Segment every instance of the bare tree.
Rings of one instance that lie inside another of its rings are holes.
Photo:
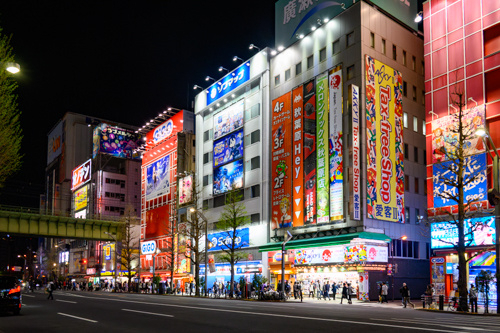
[[[434,149],[433,154],[439,156],[442,163],[434,165],[434,174],[433,178],[434,188],[434,198],[439,197],[446,203],[451,202],[448,206],[456,205],[457,209],[442,208],[438,210],[440,216],[437,221],[446,221],[447,223],[437,223],[430,227],[437,231],[441,228],[446,229],[450,227],[457,229],[458,241],[439,240],[449,245],[457,252],[459,261],[458,266],[459,277],[458,286],[460,301],[459,307],[463,311],[467,311],[467,264],[473,257],[466,258],[466,249],[474,243],[474,232],[480,228],[485,228],[484,224],[473,219],[482,213],[480,205],[475,202],[486,200],[486,196],[466,196],[466,190],[474,187],[479,183],[486,181],[486,171],[481,171],[482,166],[469,154],[477,152],[477,147],[472,147],[473,142],[479,146],[483,145],[481,138],[477,139],[476,130],[479,125],[473,121],[469,121],[471,109],[467,109],[464,93],[456,88],[452,96],[453,111],[450,115],[452,119],[451,123],[446,130],[441,129],[438,135],[443,137],[438,149]]]
[[[185,256],[191,261],[194,266],[194,273],[195,277],[194,279],[196,287],[194,295],[199,296],[200,292],[199,291],[200,281],[199,270],[201,262],[204,260],[204,254],[205,250],[201,244],[202,239],[205,237],[206,223],[199,215],[196,211],[191,213],[186,222],[179,226],[179,233],[186,237],[186,251]],[[196,177],[192,176],[188,178],[191,183],[191,200],[188,199],[186,203],[193,206],[197,210],[199,211],[201,196],[201,189],[196,182]]]
[[[11,73],[3,69],[0,69],[0,162],[0,188],[9,176],[20,169],[22,157],[20,153],[21,143],[23,137],[20,122],[20,112],[18,108],[16,89],[18,84],[13,80]],[[10,45],[11,37],[4,35],[0,27],[0,63],[5,64],[14,61],[13,47]]]
[[[124,217],[122,220],[123,224],[121,228],[122,234],[120,257],[121,264],[126,273],[125,275],[128,279],[129,293],[131,290],[131,280],[134,274],[132,270],[139,268],[140,253],[139,255],[140,241],[140,226],[138,217],[135,214],[133,206],[126,206]]]
[[[241,201],[243,200],[243,190],[233,189],[226,194],[226,200],[224,208],[219,221],[216,224],[216,228],[224,233],[221,249],[223,253],[218,257],[223,261],[230,263],[231,269],[230,292],[230,297],[234,296],[234,266],[240,261],[248,258],[248,254],[240,250],[244,247],[249,246],[248,241],[243,240],[243,232],[241,228],[249,223],[249,221],[245,206]]]

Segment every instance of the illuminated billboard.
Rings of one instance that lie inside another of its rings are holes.
[[[353,84],[351,87],[352,121],[352,129],[353,151],[353,213],[352,220],[360,220],[361,214],[361,181],[360,177],[361,169],[360,144],[360,135],[359,102],[359,87]]]
[[[243,158],[244,142],[244,138],[243,129],[232,133],[218,140],[214,141],[213,156],[213,164],[214,168],[241,158]]]
[[[87,207],[88,203],[88,186],[85,186],[81,188],[74,192],[74,211],[78,211]]]
[[[97,153],[101,153],[121,158],[134,159],[139,159],[139,154],[133,152],[141,144],[140,140],[143,136],[131,130],[115,127],[105,123],[100,123],[94,130],[93,134],[94,138],[93,157],[97,156]],[[98,148],[95,146],[98,145]]]
[[[496,230],[495,217],[483,217],[479,218],[466,219],[464,222],[465,230],[465,246],[489,246],[495,244]],[[447,248],[451,248],[458,243],[458,228],[455,224],[448,222],[431,223],[431,249]]]
[[[84,163],[79,166],[72,171],[72,186],[71,188],[73,191],[90,181],[91,177],[91,158]]]
[[[293,173],[292,186],[293,190],[292,199],[293,197],[292,212],[292,223],[294,227],[303,226],[304,222],[304,165],[303,142],[303,129],[304,124],[303,109],[303,87],[302,85],[292,91],[293,126]]]
[[[217,100],[240,86],[246,82],[250,79],[250,62],[245,62],[232,72],[228,74],[217,82],[207,89],[207,105],[209,105]]]
[[[330,221],[337,221],[343,219],[343,144],[342,137],[343,133],[342,122],[343,106],[342,81],[342,70],[340,66],[329,72],[328,84],[329,88],[329,101],[330,117],[329,150],[330,202]]]
[[[402,77],[399,72],[367,55],[365,64],[366,80],[366,120],[367,160],[367,217],[382,220],[404,223],[404,183],[403,150],[402,105]]]
[[[469,156],[465,158],[463,176],[464,188],[464,203],[475,201],[482,201],[487,199],[487,166],[486,153]],[[454,161],[448,161],[438,164],[433,164],[433,191],[434,207],[436,208],[456,205],[458,203],[451,199],[443,197],[447,195],[458,198],[458,187],[448,186],[447,182],[454,184],[458,184],[457,173],[458,164]],[[475,181],[469,181],[473,179]]]
[[[244,100],[242,99],[220,112],[213,116],[213,139],[215,140],[221,137],[242,127],[244,122]]]
[[[62,139],[63,127],[63,123],[61,120],[56,126],[50,133],[48,136],[47,159],[47,165],[51,163],[54,159],[60,155],[62,151]]]
[[[215,233],[212,234],[208,234],[208,240],[209,242],[208,247],[208,251],[218,251],[230,248],[233,236],[232,231],[223,231]],[[250,243],[249,228],[245,228],[236,230],[235,245],[236,248],[242,248],[249,247]]]
[[[329,221],[330,217],[329,208],[330,210],[329,193],[329,185],[330,181],[329,172],[329,134],[328,136],[329,128],[328,89],[328,74],[326,73],[316,79],[316,144],[317,166],[317,179],[316,183],[317,199],[317,223],[324,223]]]
[[[316,224],[316,141],[315,137],[316,129],[316,97],[315,80],[313,79],[304,84],[303,98],[304,120],[304,133],[303,137],[304,153],[304,178],[305,211],[304,209],[305,219],[304,224]]]
[[[292,180],[292,127],[291,92],[289,92],[272,101],[272,135],[271,139],[272,151],[272,166],[271,173],[272,191],[271,195],[272,205],[272,229],[288,227],[292,226],[291,208]]]
[[[193,178],[192,174],[187,176],[179,179],[179,196],[178,194],[179,202],[179,206],[181,206],[187,204],[191,202],[193,198]]]
[[[146,200],[150,200],[166,194],[170,194],[171,170],[171,155],[167,155],[154,162],[147,166],[146,196]]]
[[[451,157],[455,156],[455,152],[459,138],[457,117],[454,115],[446,115],[432,121],[432,155],[433,163],[437,163],[445,161]],[[485,148],[481,137],[474,135],[477,128],[485,128],[485,107],[484,104],[463,111],[463,115],[460,121],[464,127],[464,132],[473,134],[468,136],[468,140],[464,140],[464,156],[466,156],[484,152]]]
[[[217,195],[225,193],[234,189],[238,189],[243,187],[243,178],[244,174],[243,169],[243,160],[238,160],[220,167],[214,170],[214,175],[213,194]]]

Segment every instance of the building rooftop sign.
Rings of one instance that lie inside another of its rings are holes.
[[[236,69],[232,72],[228,74],[220,80],[207,89],[207,105],[209,105],[237,88],[246,82],[250,79],[250,62],[247,61],[241,65]]]

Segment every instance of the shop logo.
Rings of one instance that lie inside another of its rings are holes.
[[[445,262],[445,259],[441,257],[437,258],[433,258],[431,259],[431,263],[434,263],[441,264]]]
[[[375,259],[377,256],[377,250],[373,247],[372,247],[369,249],[368,256],[370,260],[375,260]]]
[[[338,89],[341,82],[340,76],[338,75],[332,75],[330,79],[330,88],[334,89]]]
[[[172,120],[168,120],[168,121],[164,123],[154,130],[153,139],[154,143],[157,143],[168,137],[172,134],[173,128],[173,122]]]
[[[322,260],[326,262],[330,261],[332,255],[330,250],[327,249],[323,251],[322,256]]]

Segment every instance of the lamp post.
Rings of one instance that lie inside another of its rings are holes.
[[[153,255],[153,264],[152,279],[153,293],[155,289],[156,290],[154,278],[155,278],[155,259],[158,254],[162,252],[161,251],[159,248],[156,248],[155,253]]]
[[[489,149],[487,149],[489,154],[493,161],[493,188],[494,192],[498,193],[500,187],[499,184],[499,159],[500,157],[496,147],[493,142],[488,132],[485,128],[478,128],[475,134],[481,137],[486,147],[488,147],[487,143],[488,141],[494,151],[494,155],[493,157]],[[500,293],[499,289],[500,285],[499,281],[500,279],[500,245],[499,228],[500,204],[495,204],[495,208],[494,212],[495,218],[495,246],[496,258],[495,262],[496,268],[497,299],[497,313],[500,313]],[[488,139],[486,142],[486,138]]]
[[[290,232],[288,230],[287,232],[287,236],[286,240],[282,243],[282,254],[281,259],[282,265],[281,269],[282,273],[281,286],[281,291],[284,298],[285,292],[285,259],[286,251],[285,247],[287,242],[292,239],[292,236]]]
[[[207,277],[207,273],[208,253],[208,221],[206,217],[199,211],[196,208],[192,207],[190,209],[191,213],[195,213],[199,216],[201,217],[205,224],[205,261],[204,265],[205,265],[204,277],[205,281],[204,286],[204,292],[206,297],[207,293],[207,283],[208,285]]]

